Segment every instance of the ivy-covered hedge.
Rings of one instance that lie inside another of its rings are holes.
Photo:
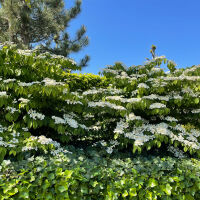
[[[158,199],[163,200],[175,199],[180,200],[195,200],[200,199],[200,161],[193,159],[179,159],[170,157],[146,156],[142,156],[133,157],[128,154],[118,153],[107,158],[96,149],[91,147],[81,151],[69,146],[66,155],[61,155],[58,157],[31,157],[25,160],[19,162],[11,163],[5,160],[2,164],[2,170],[3,174],[0,180],[0,195],[1,199],[7,199],[12,200],[16,199],[61,200],[91,200],[95,199],[102,200],[119,200],[128,199],[132,200],[143,199],[154,200]]]
[[[143,65],[126,67],[121,63],[117,63],[104,69],[100,76],[89,74],[74,74],[70,71],[79,69],[74,61],[66,58],[45,53],[40,55],[37,50],[31,51],[18,50],[14,45],[4,45],[0,49],[0,176],[0,199],[64,199],[104,199],[108,200],[125,199],[200,199],[199,163],[200,151],[200,66],[194,66],[184,69],[176,69],[175,63],[162,56],[150,60]],[[169,70],[167,73],[160,65],[165,63]]]

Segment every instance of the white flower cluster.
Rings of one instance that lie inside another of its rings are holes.
[[[4,83],[14,82],[16,79],[5,79],[7,80],[3,80]]]
[[[108,96],[107,95],[106,100],[113,100],[118,101],[122,101],[123,97],[122,99],[122,96]]]
[[[7,105],[6,110],[9,110],[13,115],[13,113],[18,111],[19,110],[13,107],[8,106]]]
[[[102,72],[111,73],[115,75],[118,75],[120,72],[120,70],[114,70],[106,68],[102,70],[104,71]]]
[[[141,146],[145,144],[143,143],[150,141],[148,140],[152,140],[156,137],[153,135],[146,135],[143,133],[147,127],[143,126],[141,127],[139,127],[132,130],[132,132],[125,133],[124,136],[130,139],[134,139],[135,140],[134,145],[137,146]]]
[[[4,146],[7,147],[8,145],[8,143],[2,140],[4,139],[1,137],[0,138],[0,146]]]
[[[150,60],[147,60],[145,63],[148,65],[157,61],[157,60],[161,60],[167,58],[164,56],[156,56],[156,57]]]
[[[180,75],[182,76],[174,77],[169,77],[171,76],[164,77],[160,77],[165,81],[173,81],[177,80],[184,81],[184,80],[191,81],[199,81],[200,80],[200,76],[190,76]]]
[[[24,127],[21,129],[24,131],[29,131],[29,129]]]
[[[185,94],[188,94],[192,97],[198,97],[198,94],[193,92],[194,91],[190,88],[188,87],[186,88],[182,88],[182,92]]]
[[[35,150],[37,151],[39,149],[37,147],[29,146],[23,146],[22,148],[22,152],[26,151]]]
[[[67,122],[65,120],[61,118],[56,116],[52,116],[52,120],[53,118],[55,120],[55,124],[65,124]]]
[[[50,138],[47,138],[43,135],[42,135],[38,137],[36,136],[30,136],[28,139],[28,141],[32,141],[37,142],[44,145],[53,144],[54,147],[58,149],[62,149],[60,147],[60,143],[56,142],[58,141],[54,141]],[[38,147],[36,143],[36,146],[28,143],[26,146],[22,147],[22,151],[38,150]],[[47,151],[44,152],[47,153]],[[52,152],[54,151],[53,149]]]
[[[110,88],[105,89],[101,88],[98,89],[94,88],[91,89],[83,92],[82,95],[84,96],[98,94],[120,94],[124,91],[123,90],[109,87]]]
[[[40,82],[38,81],[34,81],[36,82],[31,82],[27,83],[23,82],[19,82],[18,85],[22,87],[26,87],[31,86],[35,84],[40,84]]]
[[[98,101],[100,102],[88,102],[88,106],[91,107],[98,107],[96,106],[101,107],[109,107],[116,110],[127,110],[122,106],[118,106],[114,104],[112,104],[108,102]]]
[[[198,70],[200,69],[200,65],[194,65],[196,66],[192,66],[192,67],[185,70],[184,69],[183,75],[186,75],[191,72],[193,73]]]
[[[11,161],[9,160],[3,160],[2,164],[3,166],[7,166],[11,164]]]
[[[53,146],[57,148],[61,146],[60,145],[58,142],[54,141],[50,138],[46,138],[46,137],[42,135],[38,137],[37,140],[38,142],[45,145],[51,144],[55,145]]]
[[[32,50],[26,50],[18,49],[17,52],[22,55],[29,56],[33,55],[32,54]]]
[[[129,127],[127,122],[124,122],[122,118],[118,123],[117,121],[117,125],[113,132],[115,133],[122,134],[123,134],[125,129]]]
[[[108,154],[111,154],[113,152],[113,148],[118,145],[119,145],[119,142],[115,140],[108,141],[110,142],[108,143],[103,140],[102,140],[98,142],[93,144],[93,146],[96,146],[99,142],[101,145],[102,146],[107,148],[105,149]]]
[[[27,104],[30,100],[29,99],[21,98],[17,100],[23,103],[23,104]]]
[[[176,99],[182,100],[184,98],[178,94],[176,95],[175,95],[171,98]]]
[[[10,134],[14,137],[19,137],[20,135],[20,133],[15,131],[14,131]]]
[[[78,122],[72,118],[75,117],[71,114],[65,114],[64,113],[63,118],[58,117],[54,116],[52,116],[52,120],[53,119],[55,120],[55,124],[67,124],[71,127],[74,128],[78,128]],[[84,127],[86,126],[82,125],[83,128],[86,128]]]
[[[197,109],[195,110],[190,111],[194,114],[200,113],[200,109]]]
[[[149,86],[147,84],[143,83],[139,83],[138,86],[138,88],[142,88],[149,89]]]
[[[0,133],[2,133],[8,129],[7,127],[3,127],[0,123]]]
[[[95,125],[93,125],[89,127],[88,130],[90,130],[97,131],[101,129],[101,126]]]
[[[124,98],[121,96],[108,96],[107,95],[106,100],[112,100],[119,101],[123,103],[134,103],[142,101],[141,100],[141,98]]]
[[[72,152],[65,150],[62,148],[59,148],[55,149],[50,151],[52,152],[50,152],[53,156],[57,156],[61,153],[67,153],[72,154]]]
[[[87,96],[88,95],[90,95],[93,94],[91,95],[95,94],[104,93],[108,90],[104,89],[101,88],[97,90],[96,88],[92,88],[92,89],[86,91],[82,93],[82,95]]]
[[[45,115],[41,114],[42,113],[38,113],[34,110],[30,109],[28,112],[28,113],[30,117],[31,118],[35,120],[37,119],[42,120],[45,118]]]
[[[143,98],[141,99],[148,99],[153,100],[157,99],[163,101],[169,101],[169,96],[161,96],[153,94],[150,95],[141,97]]]
[[[15,144],[19,142],[19,140],[17,138],[14,138],[8,142],[10,143],[14,143]]]
[[[130,114],[126,116],[126,120],[128,121],[137,120],[142,120],[142,119],[140,116],[136,116],[134,113],[130,113]]]
[[[158,103],[154,103],[152,104],[151,104],[149,108],[151,109],[155,109],[166,108],[166,105],[164,104]]]
[[[68,114],[64,114],[63,116],[65,121],[70,127],[74,128],[78,128],[78,124],[76,120],[73,119],[71,115]]]
[[[68,103],[66,104],[70,104],[74,105],[79,104],[83,105],[83,103],[79,101],[76,101],[66,100],[64,101]]]
[[[164,119],[170,122],[177,122],[178,120],[173,117],[168,116]]]
[[[1,91],[0,94],[0,96],[7,96],[6,91]]]
[[[200,135],[200,131],[194,129],[189,132],[191,133],[187,133],[185,129],[180,125],[179,124],[174,127],[172,127],[165,123],[161,123],[156,125],[151,124],[147,124],[147,125],[144,124],[140,127],[134,128],[132,132],[126,133],[124,133],[124,136],[130,139],[135,139],[133,140],[137,141],[135,145],[142,145],[150,140],[154,139],[156,134],[164,135],[168,136],[171,140],[172,141],[177,141],[186,146],[192,147],[194,149],[200,149],[200,144],[199,144],[197,139]],[[173,133],[173,131],[169,129],[173,129],[177,131],[179,132],[177,133]],[[151,133],[151,135],[145,135],[146,132]]]
[[[149,75],[152,75],[158,72],[160,72],[164,70],[160,68],[156,68],[154,67],[150,70]]]
[[[65,85],[65,83],[61,82],[56,82],[54,79],[46,78],[41,82],[44,82],[45,84],[45,86],[50,86],[61,85]]]

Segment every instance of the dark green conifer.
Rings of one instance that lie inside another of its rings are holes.
[[[0,42],[2,43],[7,41],[15,43],[19,48],[24,49],[32,49],[36,47],[42,52],[46,51],[57,55],[61,55],[67,58],[71,52],[78,52],[84,47],[88,45],[89,41],[87,36],[85,36],[86,30],[85,26],[83,26],[78,30],[74,39],[71,39],[69,35],[66,31],[66,29],[69,25],[69,22],[73,19],[77,17],[81,10],[81,0],[76,0],[75,5],[71,8],[67,10],[64,8],[64,4],[63,0],[0,0],[1,7],[0,10]],[[89,61],[89,56],[87,55],[81,60],[80,64],[82,67],[87,66],[87,62]]]

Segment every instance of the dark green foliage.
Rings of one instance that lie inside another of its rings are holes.
[[[68,27],[71,20],[77,17],[81,10],[81,0],[77,0],[72,8],[68,10],[64,9],[64,0],[32,0],[28,1],[22,0],[7,0],[5,1],[1,0],[0,17],[0,42],[2,43],[7,41],[12,42],[18,45],[18,48],[31,49],[35,46],[39,49],[41,53],[48,52],[66,57],[68,57],[70,53],[75,52],[79,52],[83,48],[88,45],[89,41],[88,37],[86,35],[85,37],[86,29],[84,25],[78,30],[75,38],[71,39],[69,35],[66,31],[67,26]],[[80,62],[80,66],[86,66],[89,60],[89,56],[87,55]],[[51,45],[55,44],[54,47]]]

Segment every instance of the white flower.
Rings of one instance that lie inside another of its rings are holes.
[[[142,88],[149,89],[149,86],[148,85],[144,83],[140,83],[138,86],[138,88]]]
[[[150,105],[150,109],[156,109],[159,108],[157,109],[162,108],[166,108],[166,105],[159,103],[154,103]]]
[[[56,82],[54,79],[46,78],[41,82],[44,82],[45,84],[45,86],[51,86],[54,85],[52,86],[59,85],[64,85],[64,83],[62,82]]]
[[[4,83],[14,82],[16,79],[6,79],[8,80],[3,80]]]
[[[26,128],[22,128],[23,131],[28,131],[30,129]]]
[[[11,161],[9,160],[3,160],[2,165],[7,166],[11,164]]]
[[[6,91],[1,91],[0,94],[0,96],[7,96]]]
[[[46,116],[40,113],[38,113],[34,110],[30,109],[28,112],[28,113],[31,119],[32,117],[35,121],[36,119],[43,120],[45,117]]]
[[[173,117],[168,116],[164,119],[171,122],[175,121],[173,122],[175,122],[179,121]]]
[[[100,141],[100,144],[103,146],[107,146],[107,143],[104,141]]]
[[[75,104],[73,105],[78,104],[84,105],[81,103],[83,102],[77,101],[66,100],[64,100],[68,103],[66,104]]]
[[[37,147],[25,146],[22,148],[22,151],[37,150]]]
[[[56,120],[55,121],[55,124],[65,124],[67,122],[65,120],[59,117],[53,116],[52,115],[52,119]]]
[[[200,113],[200,109],[197,109],[195,110],[190,111],[195,114]]]
[[[11,113],[17,112],[19,110],[17,109],[16,108],[7,106],[6,109],[6,110],[10,110]]]
[[[29,158],[28,159],[29,162],[33,162],[34,160],[34,156],[33,156]]]
[[[109,147],[106,149],[107,153],[111,154],[113,151],[112,147]]]
[[[142,146],[144,144],[142,140],[135,140],[134,145],[137,146]]]
[[[127,117],[126,115],[126,119],[129,120],[141,120],[143,119],[139,116],[137,116],[133,113],[130,113]]]
[[[115,133],[122,134],[124,133],[124,129],[128,128],[128,123],[125,122],[121,119],[118,123],[117,121],[117,125],[113,132]]]
[[[101,107],[105,107],[105,106],[109,107],[113,109],[120,110],[127,110],[122,106],[118,106],[114,104],[112,104],[108,102],[98,101],[100,102],[88,102],[88,106],[91,107],[97,107],[95,106]]]
[[[19,86],[26,87],[30,86],[34,84],[39,84],[41,82],[36,81],[34,82],[28,82],[30,83],[20,82],[18,84]]]
[[[30,100],[29,99],[21,98],[17,100],[20,101],[25,104],[27,104]]]

